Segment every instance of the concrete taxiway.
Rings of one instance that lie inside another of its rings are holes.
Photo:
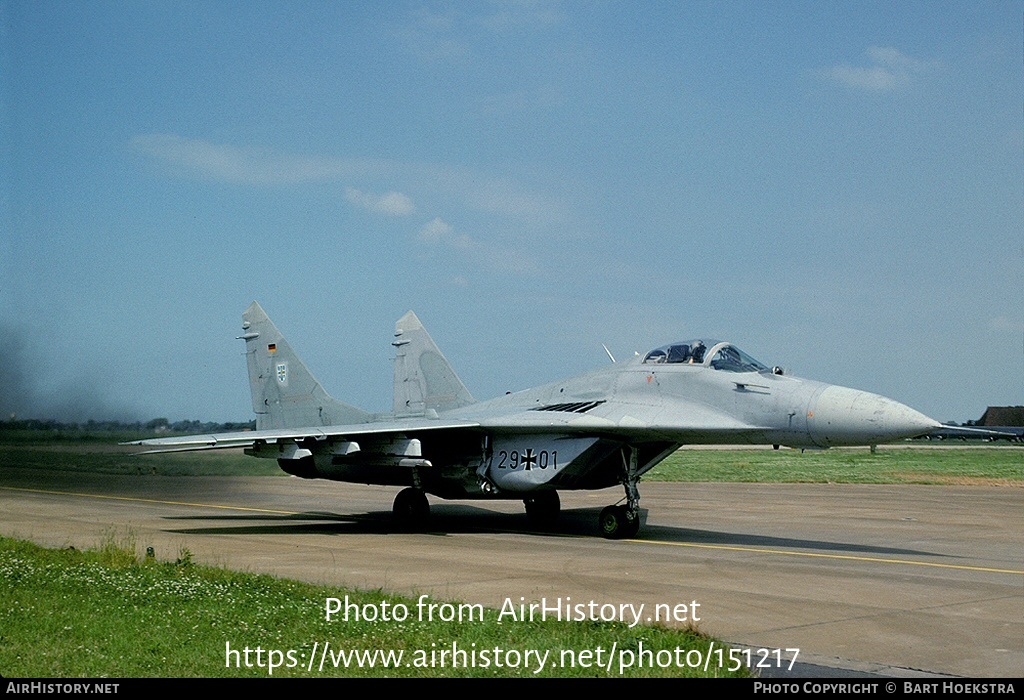
[[[95,547],[108,535],[131,533],[140,549],[153,546],[159,558],[174,559],[186,547],[196,561],[324,584],[430,595],[432,600],[462,600],[499,608],[508,600],[644,605],[645,616],[658,605],[685,606],[702,630],[725,641],[759,649],[799,649],[798,660],[838,669],[837,675],[867,673],[900,676],[929,674],[987,678],[1024,676],[1024,489],[1008,487],[642,483],[641,494],[647,522],[636,540],[608,541],[595,534],[599,509],[619,499],[621,490],[562,494],[563,512],[558,528],[545,532],[529,527],[520,502],[432,502],[433,521],[429,533],[398,533],[391,527],[390,508],[396,489],[271,477],[130,477],[7,469],[0,476],[0,533],[53,546]]]

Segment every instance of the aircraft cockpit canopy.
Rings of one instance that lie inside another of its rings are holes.
[[[717,370],[732,372],[771,372],[770,368],[730,343],[707,339],[709,340],[694,340],[669,344],[650,351],[643,359],[643,364],[687,364],[708,366]]]

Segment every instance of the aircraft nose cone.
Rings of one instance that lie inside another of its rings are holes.
[[[812,438],[819,445],[826,447],[846,445],[873,445],[921,435],[939,426],[938,422],[903,404],[876,394],[838,386],[828,386],[812,401],[808,416],[808,424]]]

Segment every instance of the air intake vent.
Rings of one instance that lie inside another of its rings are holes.
[[[606,402],[604,399],[598,401],[554,404],[535,408],[530,410],[541,411],[562,412],[585,413],[598,406]]]

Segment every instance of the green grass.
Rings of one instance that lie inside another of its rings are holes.
[[[267,475],[286,476],[274,460],[249,458],[239,450],[223,450],[200,452],[187,452],[145,456],[134,452],[145,448],[120,447],[115,443],[98,444],[89,442],[61,442],[52,443],[0,443],[0,470],[11,468],[81,472],[127,475],[204,476],[220,475],[227,476]]]
[[[415,599],[374,592],[343,590],[195,565],[186,549],[174,564],[136,558],[132,536],[107,537],[95,551],[51,550],[0,537],[0,672],[7,677],[267,677],[271,649],[280,652],[272,676],[452,677],[459,676],[532,677],[539,663],[522,658],[514,669],[507,651],[548,650],[547,666],[538,676],[628,677],[704,675],[684,665],[620,670],[619,663],[643,647],[661,655],[650,658],[666,662],[678,648],[693,661],[722,644],[690,630],[591,622],[498,622],[498,610],[485,610],[480,620],[457,622],[420,621]],[[403,650],[403,661],[394,668],[325,667],[321,672],[318,653],[311,671],[307,666],[316,642],[321,650],[327,641],[332,649]],[[411,615],[403,622],[325,620],[325,600],[348,597],[350,602],[377,610],[385,600],[393,611],[398,604],[406,605]],[[552,662],[601,648],[612,669],[596,668],[594,656],[588,668],[552,668]],[[441,666],[439,653],[455,644],[462,650],[475,650],[481,662],[476,668]],[[505,667],[481,667],[483,650],[507,661]],[[715,656],[708,675],[734,675],[718,669]],[[250,649],[248,668],[243,649]],[[228,655],[227,645],[240,654]],[[417,669],[417,658],[426,665]]]
[[[831,483],[1005,485],[1024,486],[1024,447],[1012,445],[935,448],[899,445],[879,448],[874,452],[864,448],[837,448],[821,451],[754,449],[685,449],[678,451],[645,475],[647,481],[789,483]]]
[[[644,476],[644,481],[797,483],[968,484],[1024,485],[1024,446],[1017,444],[946,446],[937,448],[913,443],[880,447],[873,453],[865,448],[838,448],[820,451],[753,449],[681,449]],[[96,435],[84,434],[76,438],[39,436],[41,431],[21,431],[16,435],[0,433],[0,469],[13,468],[73,471],[130,475],[202,476],[213,475],[240,476],[262,475],[285,476],[274,460],[250,458],[235,449],[140,456],[134,452],[142,448],[118,447],[116,440],[140,439],[137,435],[106,436],[106,441],[97,441]]]

